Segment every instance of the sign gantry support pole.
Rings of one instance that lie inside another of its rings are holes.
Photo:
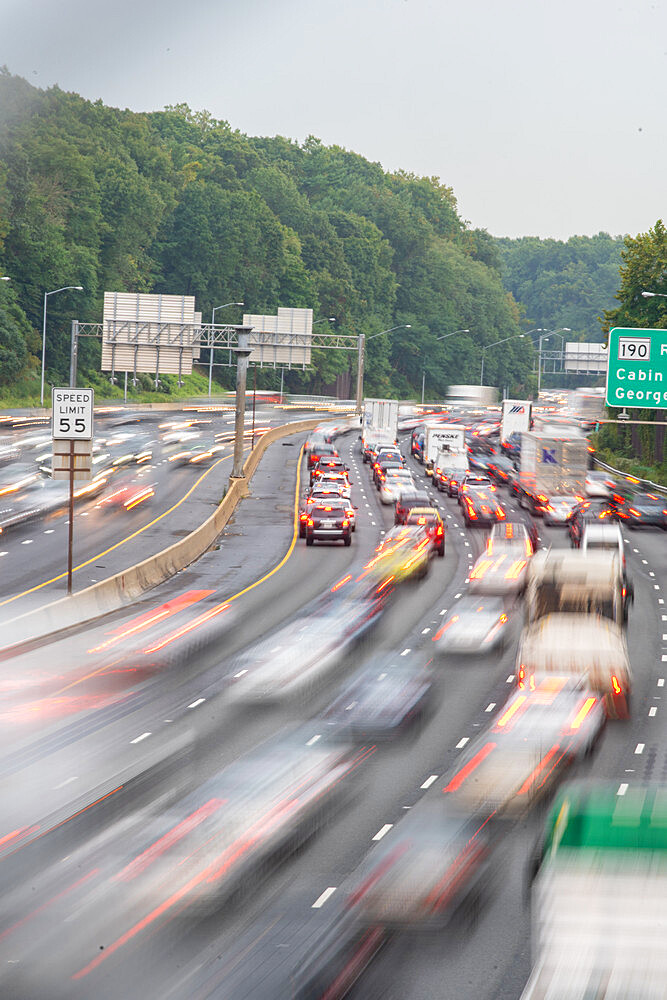
[[[363,387],[365,356],[365,334],[360,334],[358,338],[358,355],[357,378],[356,403],[356,414],[361,416],[363,404]]]
[[[71,596],[72,590],[73,539],[74,519],[74,477],[75,455],[75,444],[74,440],[70,440],[69,445],[69,512],[68,535],[68,559],[67,582],[67,594]]]
[[[249,344],[249,328],[245,330],[238,329],[238,345],[236,350],[237,360],[235,420],[235,432],[233,466],[231,478],[244,478],[243,463],[244,432],[245,400],[248,360],[252,350]]]

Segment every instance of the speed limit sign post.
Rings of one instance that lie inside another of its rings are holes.
[[[77,457],[76,442],[92,442],[93,434],[94,389],[90,388],[81,389],[75,388],[53,388],[52,390],[52,437],[54,442],[59,441],[69,442],[69,455],[65,457],[65,465],[61,464],[60,469],[68,474],[69,482],[69,513],[67,591],[68,595],[72,592],[73,531],[74,519],[74,486]],[[58,450],[62,459],[62,449]],[[54,443],[54,455],[56,450]]]

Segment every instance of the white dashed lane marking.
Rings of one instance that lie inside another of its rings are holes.
[[[324,904],[336,890],[336,887],[329,887],[325,889],[315,902],[312,904],[312,908],[321,908]]]
[[[438,775],[433,774],[428,778],[424,781],[420,787],[422,789],[427,789],[438,779]]]
[[[393,824],[385,824],[372,838],[373,841],[378,841],[382,839],[389,831],[392,828]]]
[[[463,737],[456,745],[456,749],[460,749],[464,747],[469,741],[469,737]]]

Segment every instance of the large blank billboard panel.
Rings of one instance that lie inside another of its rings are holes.
[[[604,345],[598,343],[584,342],[567,342],[565,347],[564,370],[571,372],[605,372],[607,368],[607,354]]]
[[[191,374],[193,354],[198,357],[201,332],[201,313],[195,312],[195,296],[104,292],[104,302],[101,370],[107,371],[183,374]]]
[[[249,338],[251,344],[258,344],[248,358],[251,363],[270,365],[301,366],[311,364],[311,345],[313,309],[279,308],[277,315],[243,314],[243,325],[254,327]]]
[[[124,344],[113,344],[103,341],[101,367],[101,371],[141,372],[153,374],[157,372],[168,374],[184,375],[192,373],[192,350],[169,347],[159,347],[142,344],[136,346]],[[182,353],[182,360],[178,360]]]
[[[104,297],[103,323],[105,327],[108,321],[123,321],[195,324],[195,300],[194,296],[105,292]]]

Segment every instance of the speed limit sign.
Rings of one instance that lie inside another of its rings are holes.
[[[93,418],[94,390],[90,388],[81,389],[71,388],[54,388],[52,390],[52,436],[54,440],[91,440],[93,436]]]

